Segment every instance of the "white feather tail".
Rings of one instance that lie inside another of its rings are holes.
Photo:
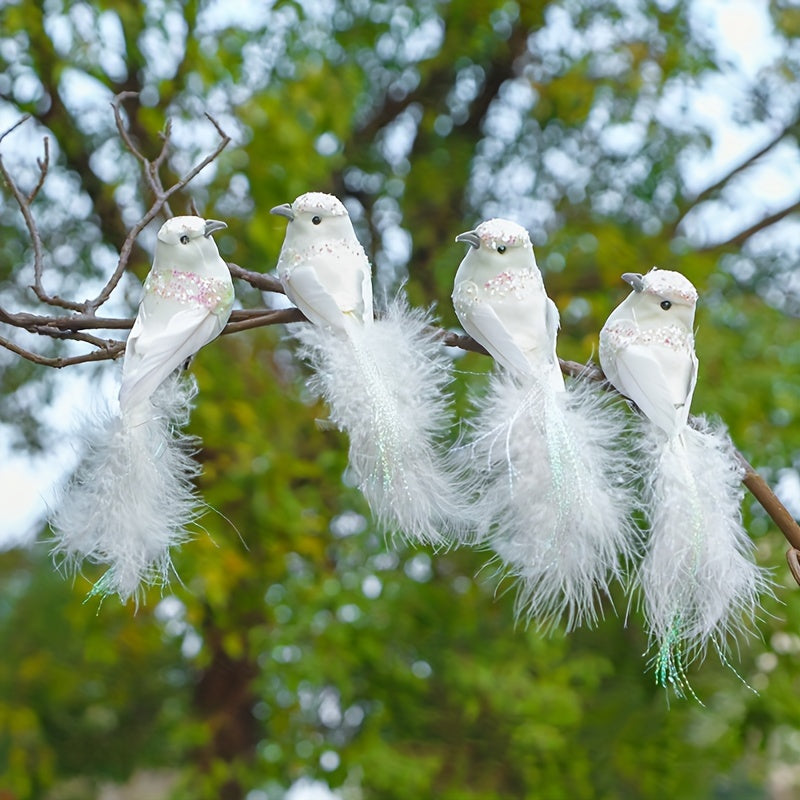
[[[664,433],[649,424],[642,437],[651,466],[645,494],[651,532],[647,555],[641,565],[639,576],[648,628],[657,651],[653,659],[658,684],[673,687],[679,695],[693,694],[685,670],[693,660],[703,657],[710,642],[727,664],[728,639],[748,630],[754,620],[762,593],[771,591],[767,573],[753,562],[753,544],[742,525],[740,509],[742,495],[741,480],[743,473],[728,435],[722,426],[712,427],[702,418],[697,429],[686,428],[680,436],[666,441]]]
[[[300,354],[315,371],[309,386],[329,404],[331,420],[350,437],[349,458],[351,467],[375,517],[384,530],[402,534],[412,541],[444,546],[454,521],[464,518],[466,502],[455,473],[441,453],[440,445],[451,427],[446,388],[451,376],[451,363],[441,344],[429,330],[430,321],[426,313],[409,309],[403,300],[395,300],[380,319],[369,325],[353,325],[347,340],[315,325],[298,326],[293,332],[302,344]]]
[[[518,383],[505,372],[493,375],[488,393],[482,403],[466,452],[470,453],[475,481],[473,492],[477,502],[478,540],[484,540],[496,551],[506,572],[518,579],[516,613],[549,628],[564,614],[567,629],[596,622],[602,611],[601,598],[608,595],[610,582],[622,578],[624,564],[634,556],[639,538],[631,517],[635,504],[632,488],[632,465],[620,444],[627,423],[620,404],[588,381],[576,380],[563,392],[556,392],[551,386],[536,382]]]
[[[84,560],[109,567],[89,594],[103,596],[117,593],[123,602],[132,597],[138,602],[143,585],[165,585],[172,569],[170,548],[188,539],[186,526],[196,518],[198,501],[192,482],[201,469],[191,456],[196,447],[196,439],[187,436],[179,430],[186,424],[196,388],[193,380],[181,380],[176,376],[165,381],[154,396],[152,410],[145,422],[130,424],[127,419],[108,411],[84,423],[85,453],[49,520],[56,539],[52,554],[69,569],[77,571]]]

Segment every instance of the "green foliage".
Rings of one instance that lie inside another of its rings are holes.
[[[779,600],[769,601],[757,634],[729,659],[741,679],[712,653],[690,676],[703,705],[667,697],[649,674],[640,612],[618,591],[598,629],[548,635],[513,623],[513,592],[479,551],[434,553],[383,540],[347,475],[346,439],[318,422],[327,412],[310,398],[284,331],[270,328],[227,336],[201,351],[192,365],[201,389],[190,427],[202,439],[202,493],[209,506],[192,541],[175,554],[176,579],[163,600],[154,591],[138,610],[82,602],[95,570],[71,583],[54,573],[44,545],[0,557],[0,796],[57,800],[98,795],[104,782],[125,782],[154,770],[176,798],[280,798],[299,777],[322,779],[348,800],[502,800],[514,798],[758,798],[788,774],[796,789],[800,686],[793,664],[800,646],[800,602],[782,563],[783,539],[748,499],[745,511],[761,563],[776,567]],[[234,143],[191,190],[202,211],[229,221],[219,246],[226,258],[251,269],[270,271],[282,242],[284,224],[266,211],[308,189],[331,191],[345,198],[376,267],[376,283],[392,291],[403,278],[415,305],[435,303],[445,325],[456,324],[448,299],[461,251],[452,238],[487,215],[513,215],[531,229],[549,292],[562,312],[561,356],[585,361],[596,351],[598,328],[626,291],[618,276],[657,265],[682,269],[701,291],[697,340],[701,369],[694,410],[724,418],[739,449],[772,477],[798,459],[797,322],[766,304],[724,268],[734,243],[701,249],[684,239],[679,223],[696,203],[679,170],[682,155],[709,147],[704,129],[663,125],[653,109],[666,88],[716,71],[713,55],[689,26],[687,4],[587,2],[394,2],[276,3],[239,24],[209,16],[210,2],[20,1],[0,8],[0,93],[17,111],[30,111],[54,140],[53,182],[66,181],[72,202],[55,192],[35,205],[48,252],[69,243],[73,258],[49,263],[47,277],[82,299],[79,283],[100,274],[96,246],[119,247],[132,206],[146,202],[133,160],[119,150],[107,101],[119,90],[141,90],[141,103],[125,104],[133,136],[146,153],[156,153],[166,113],[175,120],[177,151],[164,172],[182,173],[208,150],[206,109],[234,135]],[[2,297],[30,304],[27,244],[6,196],[0,238]],[[21,408],[45,401],[52,376],[2,357],[3,419],[19,424]],[[461,413],[491,364],[483,356],[465,354],[454,390]],[[635,122],[646,133],[624,150],[614,150],[602,131]],[[98,103],[71,95],[63,79],[70,69],[94,80]],[[559,12],[577,31],[569,42],[542,33]],[[797,35],[795,12],[773,3],[775,18],[786,38]],[[113,58],[104,49],[102,19],[120,30]],[[9,167],[31,171],[30,152],[8,155]],[[130,265],[140,278],[150,258],[143,243]],[[238,286],[245,307],[262,303],[257,293]],[[591,29],[602,34],[591,47],[578,34]]]

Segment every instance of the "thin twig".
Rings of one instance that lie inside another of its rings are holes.
[[[0,336],[0,345],[10,351],[33,363],[58,369],[69,366],[82,363],[101,361],[115,358],[125,351],[125,342],[117,342],[101,350],[96,350],[89,353],[70,357],[47,357],[27,350],[7,339]]]
[[[26,122],[31,118],[31,114],[24,114],[17,122],[0,134],[0,143],[10,134],[15,130]]]
[[[103,318],[82,314],[78,314],[62,317],[51,317],[24,312],[10,313],[0,307],[0,322],[24,329],[33,332],[33,328],[39,328],[38,333],[49,335],[49,329],[61,331],[76,331],[88,329],[126,329],[131,328],[134,320],[121,318]]]
[[[227,265],[232,276],[245,281],[253,287],[262,291],[266,291],[284,294],[284,290],[279,280],[273,276],[265,273],[252,271],[247,270],[234,263],[228,262]]]
[[[307,321],[307,319],[299,309],[293,307],[281,309],[267,310],[257,316],[253,316],[233,322],[229,322],[223,330],[222,335],[229,334],[251,329],[273,325]]]
[[[117,266],[106,284],[95,298],[87,302],[84,310],[93,314],[102,304],[106,302],[119,282],[127,266],[135,240],[145,227],[164,210],[169,208],[168,199],[187,186],[202,170],[216,159],[230,142],[231,138],[210,115],[205,114],[211,121],[220,137],[220,141],[215,149],[185,175],[168,188],[164,189],[157,174],[152,168],[152,164],[138,149],[132,141],[122,119],[120,105],[123,100],[136,96],[136,92],[122,92],[115,96],[112,106],[118,131],[125,145],[136,158],[142,162],[145,175],[149,185],[154,194],[154,200],[150,208],[130,230],[122,246]],[[163,144],[155,163],[160,164],[166,156],[170,144],[171,128],[168,123],[163,134]]]
[[[42,159],[37,158],[36,161],[40,173],[38,181],[33,188],[28,194],[26,199],[28,204],[32,204],[42,187],[49,169],[50,159],[50,152],[49,137],[45,136],[43,139],[43,146],[44,154]]]
[[[800,527],[789,512],[777,497],[762,476],[758,474],[749,462],[737,451],[737,456],[745,472],[743,483],[776,523],[783,533],[787,540],[795,549],[800,550]]]
[[[86,333],[79,331],[58,331],[48,327],[42,329],[35,327],[29,330],[33,333],[44,334],[54,339],[61,340],[68,340],[77,341],[90,344],[102,350],[107,350],[109,346],[113,346],[124,343],[119,340],[105,339]]]
[[[0,171],[12,194],[23,217],[30,239],[33,250],[33,263],[34,281],[31,287],[38,299],[49,305],[72,310],[82,310],[82,305],[56,296],[49,295],[43,286],[42,278],[44,261],[42,239],[32,212],[31,205],[43,184],[49,169],[49,139],[44,136],[44,155],[42,159],[37,159],[37,165],[39,169],[39,177],[33,189],[28,193],[24,193],[9,172],[0,155]],[[30,116],[26,115],[6,131],[0,135],[0,142],[10,133],[28,120]]]
[[[760,148],[750,154],[714,182],[698,193],[685,208],[681,210],[679,217],[672,225],[672,231],[677,230],[688,215],[692,211],[705,201],[718,193],[729,184],[734,177],[743,172],[781,143],[784,139],[795,131],[799,122],[795,120],[784,127]]]

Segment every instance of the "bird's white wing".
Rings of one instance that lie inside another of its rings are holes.
[[[560,328],[560,316],[557,308],[554,302],[548,296],[546,299],[546,326],[548,335],[555,347],[555,343],[557,339],[558,332]]]
[[[670,435],[677,433],[686,424],[697,375],[697,360],[694,354],[654,345],[634,345],[619,349],[616,355],[614,384],[621,392],[630,398],[651,421]]]
[[[550,374],[550,381],[553,387],[557,390],[562,390],[564,387],[564,380],[557,353],[557,337],[560,326],[560,318],[558,310],[554,302],[548,296],[546,299],[546,327],[548,339],[552,344],[552,349],[551,353],[553,369]]]
[[[334,296],[321,282],[313,266],[305,264],[301,264],[281,274],[281,280],[288,298],[295,304],[312,323],[325,327],[331,327],[337,330],[345,330],[345,315]],[[369,299],[371,309],[371,291]]]
[[[221,332],[226,320],[204,307],[183,307],[170,317],[166,324],[160,324],[154,314],[148,310],[148,304],[146,300],[141,307],[127,343],[120,394],[120,403],[123,411],[127,411],[147,401],[163,381],[189,358]]]
[[[361,292],[363,307],[362,320],[365,322],[371,322],[374,316],[372,286],[372,277],[370,269],[362,269]]]
[[[460,316],[460,320],[466,332],[474,339],[486,348],[495,360],[503,366],[518,375],[529,375],[533,371],[530,363],[510,332],[489,304],[480,301],[470,303],[468,313]],[[455,305],[459,304],[458,295],[464,291],[468,291],[469,281],[462,281],[454,293],[453,298]]]

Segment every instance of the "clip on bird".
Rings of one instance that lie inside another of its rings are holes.
[[[167,219],[158,232],[152,269],[147,277],[138,313],[126,344],[119,397],[119,413],[107,413],[86,423],[84,434],[86,451],[49,520],[55,535],[54,556],[63,560],[68,567],[78,569],[84,560],[109,567],[90,592],[90,596],[117,594],[123,602],[132,597],[138,602],[143,584],[165,585],[172,567],[169,549],[187,538],[186,526],[196,518],[198,504],[192,481],[200,469],[191,456],[196,440],[182,433],[196,389],[193,382],[181,380],[177,372],[199,349],[219,335],[230,317],[234,296],[230,273],[211,235],[227,225],[190,215]]]
[[[697,378],[698,360],[695,354],[693,325],[697,294],[695,287],[679,272],[654,268],[645,274],[625,273],[622,277],[634,290],[612,313],[600,333],[600,363],[610,383],[635,404],[643,416],[638,436],[640,457],[643,465],[645,511],[649,525],[647,551],[638,573],[647,624],[656,648],[654,666],[658,683],[673,687],[680,696],[691,691],[686,674],[686,666],[704,653],[711,642],[726,664],[727,636],[744,630],[757,612],[759,595],[770,588],[765,573],[752,560],[753,545],[743,527],[740,513],[742,468],[724,426],[698,418],[689,423],[689,412]]]
[[[332,423],[349,434],[349,462],[361,489],[380,525],[389,532],[399,532],[412,541],[444,546],[451,521],[463,518],[462,499],[454,477],[436,443],[446,435],[450,425],[446,389],[451,373],[450,360],[429,328],[428,315],[410,310],[402,299],[391,302],[378,320],[374,319],[371,266],[344,205],[333,195],[310,191],[289,204],[273,207],[270,212],[289,219],[277,269],[286,294],[312,324],[296,326],[294,333],[301,344],[301,354],[316,372],[310,384],[329,406]]]
[[[457,272],[452,298],[457,315],[465,331],[491,353],[499,369],[494,372],[460,449],[472,475],[475,527],[472,541],[487,544],[496,552],[505,570],[518,580],[516,613],[549,627],[564,613],[568,629],[583,623],[594,623],[602,611],[601,597],[608,595],[610,582],[623,576],[623,563],[632,557],[638,539],[631,512],[635,504],[631,488],[631,466],[620,443],[627,422],[623,407],[589,381],[577,378],[566,387],[555,348],[560,319],[555,305],[547,295],[527,230],[508,219],[491,219],[455,238],[470,247]]]

